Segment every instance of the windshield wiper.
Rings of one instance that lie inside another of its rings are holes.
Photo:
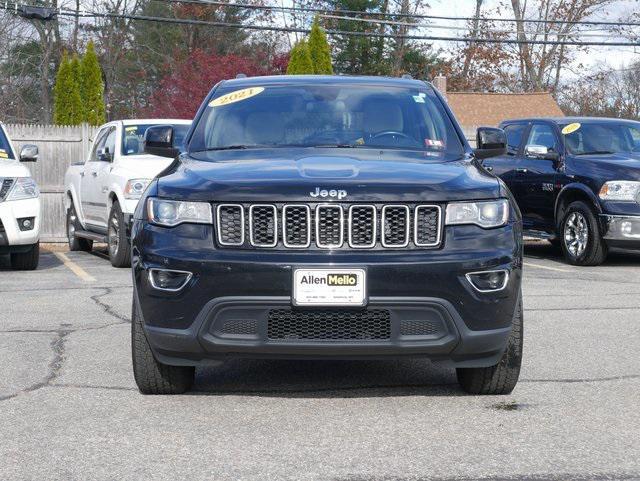
[[[212,147],[196,151],[194,152],[222,151],[220,150],[242,150],[246,149],[255,148],[268,147],[267,145],[253,144],[239,144],[235,145],[231,145],[216,147]]]
[[[317,148],[356,148],[357,146],[358,145],[346,144],[318,144],[316,145],[312,145],[312,147]]]
[[[584,155],[598,155],[603,154],[601,155],[608,154],[615,154],[615,152],[611,151],[601,150],[603,151],[593,151],[576,153],[575,155],[579,156]]]

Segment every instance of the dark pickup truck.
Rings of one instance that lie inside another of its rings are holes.
[[[568,262],[575,265],[598,265],[604,261],[610,247],[640,249],[640,122],[613,119],[564,117],[560,118],[535,118],[504,121],[500,126],[506,133],[508,147],[506,155],[487,159],[483,163],[486,169],[504,180],[516,199],[522,214],[525,235],[545,238],[560,246]]]
[[[150,183],[138,205],[132,229],[132,263],[134,282],[132,334],[134,376],[142,393],[181,393],[190,387],[196,367],[235,358],[348,359],[423,357],[455,367],[461,387],[472,394],[506,394],[516,386],[522,355],[521,271],[522,267],[521,219],[516,204],[504,183],[481,168],[478,158],[504,153],[506,143],[501,129],[479,129],[481,149],[472,150],[443,99],[430,84],[417,80],[368,77],[283,76],[230,79],[215,86],[197,113],[184,148],[173,164]],[[147,129],[145,151],[174,157],[172,126]]]

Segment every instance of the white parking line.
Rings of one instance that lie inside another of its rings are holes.
[[[64,253],[60,252],[53,252],[54,255],[63,262],[64,266],[65,266],[81,279],[86,282],[94,282],[97,280],[92,276],[90,275],[83,269],[77,264],[70,260]]]
[[[523,262],[524,267],[525,266],[554,271],[561,272],[572,272],[572,270],[570,269],[565,269],[561,268],[553,267],[527,262]]]

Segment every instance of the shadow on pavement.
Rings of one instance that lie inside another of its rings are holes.
[[[45,270],[57,267],[63,264],[53,253],[40,250],[39,262],[37,270]],[[0,254],[0,271],[25,272],[30,272],[28,271],[15,271],[11,268],[10,257],[9,255]]]
[[[560,248],[556,247],[545,241],[525,241],[524,248],[524,254],[526,257],[540,259],[547,259],[562,263],[569,265],[564,259]],[[601,265],[606,266],[621,266],[636,267],[640,266],[640,252],[616,249],[610,251],[606,261]]]
[[[380,361],[376,360],[331,361],[291,360],[231,360],[218,367],[197,369],[195,383],[191,395],[231,395],[302,398],[356,398],[412,396],[464,396],[457,384],[454,370],[441,367],[426,360],[413,359]]]

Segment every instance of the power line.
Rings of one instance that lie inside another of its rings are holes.
[[[193,4],[259,10],[268,10],[285,11],[307,13],[325,13],[352,14],[380,17],[409,18],[415,18],[435,20],[464,21],[502,22],[517,23],[547,24],[570,25],[580,25],[623,26],[629,26],[636,27],[640,26],[640,22],[620,22],[595,20],[591,21],[587,20],[557,20],[525,19],[490,17],[464,17],[403,13],[373,12],[368,12],[357,10],[335,9],[328,9],[309,7],[293,7],[248,4],[236,2],[227,2],[216,0],[154,0],[159,2]]]
[[[327,34],[359,37],[404,39],[409,40],[468,42],[491,44],[519,44],[542,45],[591,46],[613,47],[628,46],[640,46],[640,42],[601,42],[566,40],[529,40],[507,39],[491,39],[479,37],[452,37],[448,36],[391,34],[376,32],[359,32],[328,29]],[[85,18],[114,18],[163,23],[194,25],[264,31],[274,31],[291,33],[295,32],[308,34],[310,30],[305,28],[301,28],[259,25],[190,19],[151,16],[120,13],[100,12],[86,12],[80,13],[65,9],[59,9],[56,15]],[[0,5],[0,9],[12,10],[17,4],[10,7]]]

